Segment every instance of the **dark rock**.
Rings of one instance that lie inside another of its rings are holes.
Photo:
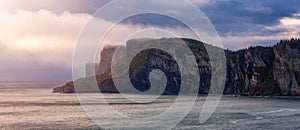
[[[224,94],[258,96],[277,95],[296,96],[300,95],[300,39],[293,39],[291,40],[283,40],[274,46],[272,47],[252,47],[236,51],[224,50],[226,57],[227,74],[224,92]],[[167,53],[158,49],[149,49],[141,52],[131,61],[129,73],[131,82],[139,91],[147,91],[151,85],[149,79],[149,73],[154,69],[160,69],[166,75],[167,81],[165,92],[165,94],[176,94],[179,92],[182,78],[186,78],[180,72],[177,62]],[[199,74],[200,74],[199,89],[198,93],[205,94],[209,92],[212,77],[210,59],[203,43],[192,39],[163,38],[156,40],[152,39],[136,40],[131,40],[127,42],[126,47],[121,47],[129,54],[134,48],[147,43],[156,43],[173,42],[177,40],[181,40],[185,42],[192,52],[198,64]],[[106,47],[101,53],[101,59],[100,64],[96,69],[98,86],[102,92],[109,92],[114,93],[118,92],[114,85],[110,68],[113,55],[117,47]],[[73,83],[68,82],[64,86],[53,89],[54,92],[75,92],[73,85]],[[178,55],[182,54],[179,49],[173,49]],[[114,74],[115,77],[120,77],[125,76],[121,73],[119,74]],[[209,46],[213,50],[221,50],[220,48]],[[126,56],[121,58],[126,62]]]
[[[63,85],[64,86],[54,88],[53,91],[55,93],[74,93],[75,91],[73,81],[71,81],[66,83]]]

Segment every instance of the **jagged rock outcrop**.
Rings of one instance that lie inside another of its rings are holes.
[[[290,40],[283,40],[272,47],[252,47],[236,51],[224,50],[226,57],[227,74],[224,92],[224,94],[252,95],[257,96],[273,95],[296,96],[300,95],[300,39],[292,39]],[[178,66],[176,62],[172,57],[163,51],[158,49],[148,49],[137,54],[131,64],[131,68],[129,71],[131,83],[138,87],[137,89],[141,91],[147,90],[151,85],[149,81],[149,73],[154,69],[159,69],[163,71],[167,79],[165,94],[177,94],[180,89],[181,79],[186,77],[181,74]],[[163,38],[155,40],[151,39],[145,40],[132,40],[127,42],[126,47],[122,47],[122,50],[130,52],[129,48],[134,48],[137,44],[152,43],[159,43],[170,42],[178,40],[184,41],[193,53],[193,57],[195,57],[198,66],[200,77],[199,93],[203,94],[208,93],[212,75],[211,70],[210,59],[203,43],[192,39]],[[97,79],[98,85],[102,92],[118,92],[111,77],[112,76],[124,76],[121,74],[117,74],[113,75],[110,73],[111,59],[117,47],[107,47],[102,51],[101,56],[100,68],[96,68]],[[74,88],[72,91],[72,84],[68,83],[66,85],[54,89],[55,92],[74,92]],[[173,52],[176,54],[181,54],[180,49]],[[216,50],[220,50],[220,48],[208,46]],[[120,58],[126,60],[126,56]]]
[[[74,86],[73,81],[71,81],[66,83],[61,87],[59,87],[53,88],[53,92],[56,93],[74,93],[75,91],[75,90]]]

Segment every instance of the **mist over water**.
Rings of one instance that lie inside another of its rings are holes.
[[[96,125],[87,115],[83,110],[79,103],[75,94],[63,94],[51,93],[52,88],[58,86],[58,83],[0,83],[0,125],[1,129],[99,129],[102,127]],[[205,101],[206,96],[198,96],[197,101],[190,113],[175,127],[172,129],[300,129],[299,120],[300,122],[300,99],[296,98],[288,98],[270,97],[266,98],[260,97],[243,97],[223,96],[218,108],[209,120],[203,124],[198,123],[199,115],[201,108]],[[164,111],[173,103],[177,96],[162,96],[154,102],[142,104],[128,102],[128,100],[124,100],[119,94],[105,94],[105,96],[112,107],[121,114],[128,116],[139,117],[147,117],[156,115]],[[114,124],[114,122],[107,122],[113,126],[113,128],[122,128],[122,124]],[[136,128],[137,124],[126,124],[127,127]],[[100,105],[98,104],[89,104],[92,105]]]

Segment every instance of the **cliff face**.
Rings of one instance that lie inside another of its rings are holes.
[[[111,65],[111,61],[115,52],[117,47],[109,46],[105,47],[101,52],[101,58],[100,62],[98,66],[94,66],[96,67],[95,69],[96,75],[101,75],[110,71]]]
[[[274,80],[273,72],[274,58],[274,53],[271,47],[251,47],[248,49],[240,50],[236,52],[226,51],[227,63],[227,80],[224,93],[229,94],[255,95],[280,95],[277,84]]]
[[[249,47],[251,48],[235,51],[225,50],[227,71],[226,83],[225,85],[224,94],[253,95],[281,95],[296,96],[300,95],[300,40],[291,39],[293,40],[282,41],[273,47]],[[181,79],[186,77],[180,71],[176,61],[172,57],[163,51],[158,49],[148,49],[137,54],[131,62],[131,69],[129,70],[130,80],[133,85],[137,87],[138,90],[143,91],[147,90],[151,85],[149,81],[149,73],[154,69],[159,69],[165,73],[167,81],[164,94],[175,94],[179,92],[181,83]],[[211,67],[209,57],[203,43],[201,42],[190,39],[180,39],[181,40],[185,42],[192,52],[197,62],[200,76],[200,83],[198,92],[203,94],[208,93],[211,82]],[[97,77],[98,84],[101,90],[106,90],[103,92],[118,92],[111,78],[110,70],[111,60],[115,50],[118,47],[108,47],[103,50],[101,54],[102,59],[98,68]],[[171,39],[145,40],[133,40],[128,42],[126,46],[127,54],[131,51],[127,48],[133,48],[138,44],[142,45],[148,43],[156,43],[175,42],[179,39]],[[175,54],[182,54],[181,50],[173,50]],[[220,48],[210,47],[216,50],[220,50]],[[182,60],[187,60],[186,64],[189,64],[187,58]],[[67,86],[70,88],[70,82]],[[122,59],[126,59],[125,55]],[[123,76],[121,74],[117,76]]]
[[[281,92],[282,95],[300,96],[300,87],[299,89],[300,81],[300,41],[298,40],[293,39],[290,41],[282,41],[278,44],[273,47],[273,49],[275,56],[273,71],[274,79],[280,88]]]
[[[294,96],[298,96],[300,93],[300,77],[299,79],[300,71],[300,40],[290,39],[292,40],[279,41],[281,42],[272,47],[253,47],[235,52],[229,51],[226,52],[227,62],[227,80],[224,93],[232,94],[253,95],[275,95]]]

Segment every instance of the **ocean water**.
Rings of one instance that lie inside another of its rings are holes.
[[[103,128],[95,123],[88,115],[80,104],[75,94],[67,94],[51,93],[52,88],[61,84],[57,83],[0,83],[0,128],[3,129],[99,129]],[[259,129],[300,129],[300,98],[274,97],[245,97],[223,96],[216,110],[210,118],[206,122],[202,124],[198,122],[201,106],[205,101],[205,96],[198,96],[196,100],[196,105],[182,121],[172,129]],[[147,117],[159,114],[169,108],[175,100],[177,96],[162,96],[156,101],[143,104],[135,103],[131,103],[123,99],[117,94],[104,94],[113,109],[124,115],[138,118],[143,117]],[[115,128],[122,128],[122,124],[117,124],[113,122],[105,122],[108,120],[99,117],[99,121],[103,121],[103,123],[107,123]],[[136,123],[131,123],[124,126],[130,129],[138,127]]]

